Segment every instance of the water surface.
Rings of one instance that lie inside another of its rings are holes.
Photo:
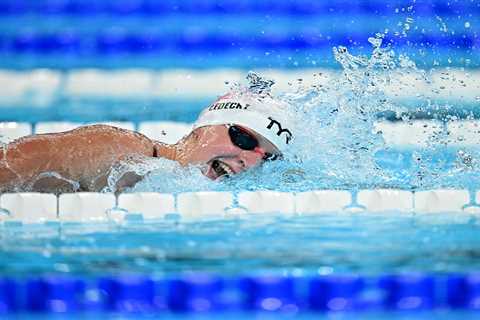
[[[131,222],[121,225],[113,223],[99,224],[2,226],[0,245],[1,274],[21,276],[53,272],[93,275],[122,272],[147,272],[161,275],[186,271],[197,271],[218,272],[222,274],[239,274],[262,270],[296,275],[341,273],[382,274],[392,272],[425,271],[432,272],[465,272],[478,270],[480,266],[480,222],[476,216],[448,213],[440,214],[410,214],[392,212],[383,214],[361,213],[338,213],[288,217],[271,215],[254,215],[242,217],[227,217],[191,222],[171,219],[143,222]]]

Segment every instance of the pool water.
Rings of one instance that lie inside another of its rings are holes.
[[[357,214],[337,214],[299,217],[259,216],[191,222],[179,221],[175,218],[145,223],[132,221],[124,225],[106,224],[71,226],[63,225],[3,226],[1,255],[5,274],[39,273],[51,271],[93,274],[128,271],[149,272],[179,272],[185,270],[196,270],[226,273],[268,269],[278,272],[356,272],[363,273],[415,271],[449,272],[456,271],[473,271],[477,267],[476,248],[480,247],[475,237],[478,228],[475,216],[445,214],[431,215],[407,215],[393,212],[389,215]],[[301,191],[323,189],[395,188],[413,190],[440,188],[460,188],[476,191],[480,183],[480,150],[475,146],[447,145],[448,135],[444,132],[432,136],[425,145],[402,149],[387,144],[375,127],[379,114],[390,112],[397,121],[409,122],[416,113],[386,96],[385,87],[397,74],[428,78],[408,57],[396,54],[392,47],[382,45],[383,35],[367,39],[371,45],[370,56],[354,55],[345,47],[335,47],[332,54],[342,69],[333,81],[306,86],[300,81],[276,97],[291,106],[287,111],[296,136],[291,150],[285,154],[285,160],[268,163],[254,170],[220,182],[212,182],[202,176],[197,167],[181,168],[168,160],[150,160],[140,165],[128,163],[110,175],[110,191],[114,191],[115,180],[126,171],[135,171],[148,176],[129,191],[152,191],[176,193],[186,191],[229,191],[254,190]],[[250,71],[243,83],[231,82],[230,91],[257,90],[269,92],[274,81]],[[431,100],[430,92],[418,98],[441,111],[444,105]],[[453,119],[454,112],[442,120],[447,122]],[[450,80],[453,87],[457,80]]]
[[[477,271],[480,265],[480,237],[480,221],[477,216],[447,213],[425,214],[410,214],[395,212],[376,214],[366,212],[362,213],[325,214],[298,216],[256,215],[226,218],[222,217],[192,222],[178,220],[174,218],[157,221],[131,221],[120,224],[106,223],[68,225],[27,225],[21,226],[7,225],[2,227],[0,258],[2,262],[1,274],[19,276],[40,274],[53,272],[94,276],[130,272],[142,272],[161,275],[195,271],[234,275],[252,272],[266,271],[278,274],[302,275],[339,273],[371,275],[410,272],[425,272],[444,273]]]
[[[463,83],[479,65],[478,36],[476,30],[478,6],[474,1],[394,3],[369,1],[350,4],[343,1],[313,6],[306,1],[265,2],[241,1],[237,6],[230,0],[218,6],[209,1],[168,2],[155,6],[153,1],[119,1],[117,5],[106,2],[49,1],[39,5],[34,2],[6,0],[0,6],[0,67],[11,70],[56,69],[64,81],[71,71],[92,68],[115,71],[131,68],[145,68],[152,72],[174,68],[208,69],[222,67],[236,68],[246,75],[249,68],[335,68],[337,74],[323,82],[321,71],[304,76],[315,80],[307,86],[301,77],[274,95],[291,106],[288,111],[295,129],[295,142],[283,161],[272,162],[219,183],[207,180],[195,167],[182,168],[166,160],[150,160],[140,165],[127,163],[111,174],[107,191],[114,191],[115,182],[128,170],[146,174],[146,178],[127,192],[154,191],[158,192],[271,190],[293,192],[321,189],[351,190],[383,188],[418,190],[445,188],[467,189],[472,194],[480,189],[480,147],[451,142],[447,129],[433,135],[425,144],[408,147],[389,145],[375,126],[385,119],[407,123],[415,119],[438,120],[446,127],[456,120],[475,120],[479,118],[477,86]],[[207,218],[194,221],[182,220],[173,214],[162,220],[143,221],[132,216],[122,223],[50,224],[25,225],[8,223],[0,224],[0,275],[22,279],[48,274],[81,276],[87,279],[130,273],[162,277],[201,273],[235,277],[256,274],[268,274],[296,277],[347,275],[378,276],[388,274],[424,273],[445,276],[458,273],[476,273],[480,263],[480,221],[477,215],[440,212],[433,214],[394,212],[339,212],[305,215],[251,215]],[[136,122],[152,120],[194,121],[198,112],[215,97],[192,97],[182,91],[182,83],[174,83],[176,95],[162,98],[139,95],[134,97],[86,96],[68,96],[68,81],[58,83],[50,98],[26,89],[18,104],[2,101],[1,121],[22,121],[34,123],[51,120],[84,122],[116,120]],[[422,313],[367,313],[360,317],[371,319],[427,319],[479,318],[476,313],[438,311]],[[268,93],[272,82],[260,73],[248,73],[247,80],[225,79],[225,90],[240,91],[259,87]],[[271,318],[273,314],[230,314],[230,318]],[[437,82],[435,89],[423,90],[416,87],[419,79],[429,84]],[[332,318],[330,314],[301,314],[300,318]],[[332,316],[341,319],[357,319],[358,315],[341,313]],[[179,319],[187,316],[167,314],[161,317]],[[401,88],[398,79],[408,79]],[[37,102],[41,107],[31,107],[29,102]],[[275,319],[292,316],[274,314]]]

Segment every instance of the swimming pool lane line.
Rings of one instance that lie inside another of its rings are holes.
[[[82,192],[58,195],[41,193],[8,193],[0,195],[0,209],[7,214],[0,217],[0,222],[7,223],[17,222],[27,224],[33,224],[53,222],[68,223],[91,223],[115,221],[119,222],[128,221],[132,214],[146,221],[175,216],[184,221],[223,218],[230,216],[252,215],[310,215],[330,213],[368,212],[382,214],[427,214],[431,213],[476,214],[480,213],[480,191],[453,189],[423,190],[375,189],[373,190],[357,190],[352,194],[350,190],[316,190],[292,193],[293,192],[261,191],[219,192],[209,191],[172,194],[149,192],[127,193],[117,195],[110,193],[96,193]]]

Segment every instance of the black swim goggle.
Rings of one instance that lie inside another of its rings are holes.
[[[244,129],[238,126],[234,125],[228,125],[228,133],[231,141],[234,145],[243,150],[253,151],[255,148],[259,147],[259,142],[257,138],[253,135]],[[264,160],[272,161],[280,158],[282,156],[278,154],[265,153]]]

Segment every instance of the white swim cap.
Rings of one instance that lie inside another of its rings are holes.
[[[228,94],[218,99],[203,111],[194,125],[194,128],[197,128],[211,125],[234,124],[248,128],[259,134],[271,142],[280,152],[285,153],[293,137],[293,132],[287,117],[288,111],[285,104],[275,100],[271,97],[267,95],[261,96],[251,93],[242,93],[238,94]]]

